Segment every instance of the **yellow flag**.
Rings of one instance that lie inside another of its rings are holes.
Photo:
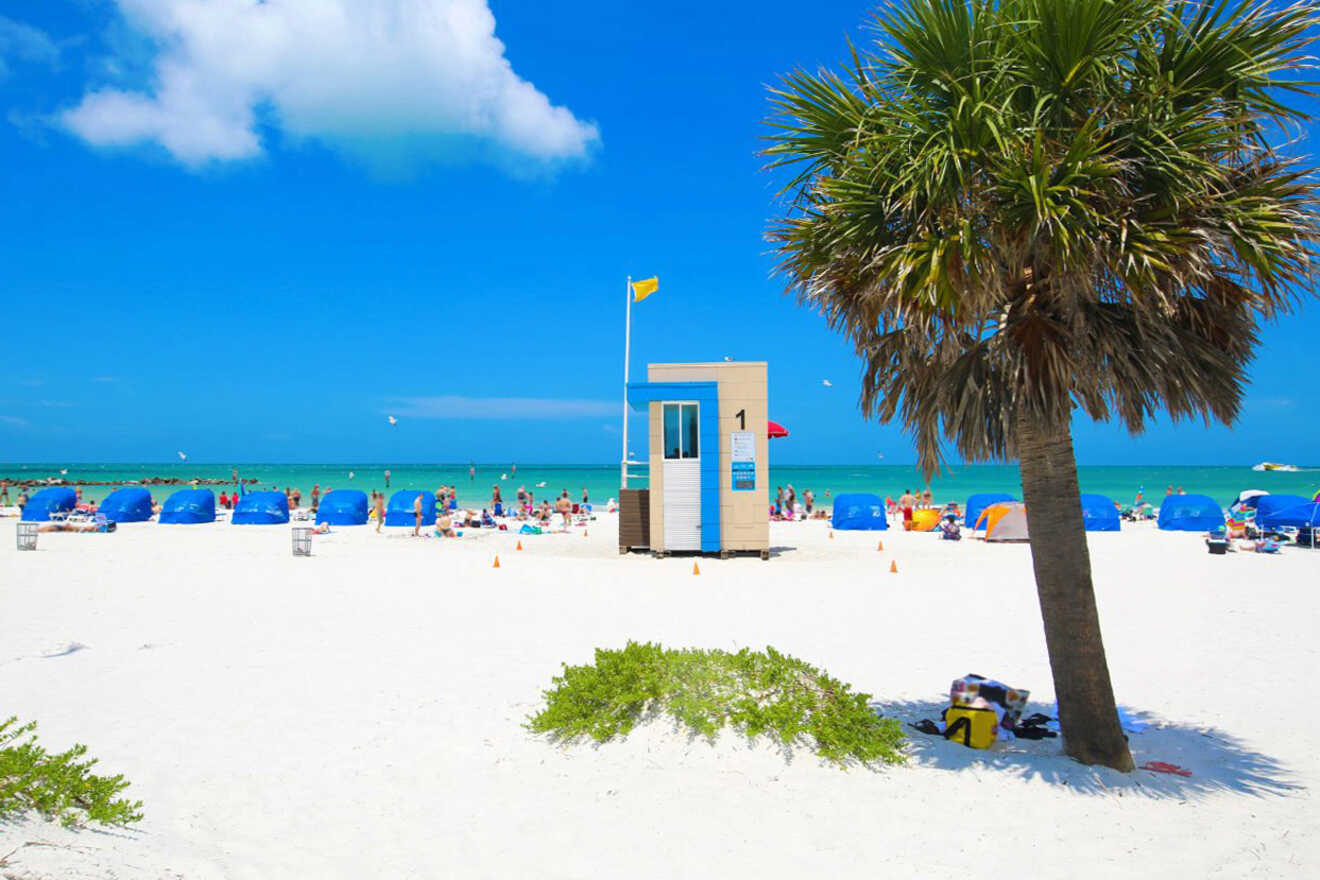
[[[636,281],[632,285],[635,302],[639,302],[658,290],[658,277]]]

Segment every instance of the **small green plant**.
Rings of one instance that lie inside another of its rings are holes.
[[[734,654],[722,650],[666,649],[659,644],[630,642],[622,650],[596,649],[594,665],[564,666],[563,674],[552,679],[552,688],[544,693],[545,706],[525,723],[529,730],[570,742],[587,736],[599,743],[630,732],[642,719],[665,712],[678,724],[711,740],[725,724],[749,737],[769,735],[788,747],[807,740],[819,755],[839,765],[901,762],[904,735],[898,720],[880,717],[867,705],[870,698],[804,662],[768,647],[764,652],[743,649]]]
[[[16,716],[0,722],[0,822],[31,810],[71,828],[93,822],[113,826],[134,823],[142,819],[141,802],[125,800],[117,796],[130,785],[122,776],[99,777],[89,771],[98,761],[84,758],[87,747],[78,743],[63,753],[51,754],[38,744],[34,734],[36,722],[19,725]]]

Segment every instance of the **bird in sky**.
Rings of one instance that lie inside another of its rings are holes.
[[[182,451],[177,451],[177,454],[181,461],[187,461],[187,455]]]
[[[827,379],[823,379],[822,382],[823,386],[828,387],[832,387],[832,382]]]
[[[391,426],[395,426],[398,422],[397,418],[393,415],[388,415],[388,421]]]

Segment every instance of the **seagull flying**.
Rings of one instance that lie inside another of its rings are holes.
[[[187,461],[187,455],[182,451],[177,451],[177,454],[181,461]]]
[[[823,379],[822,382],[823,386],[828,387],[832,387],[832,382],[827,379]]]
[[[393,415],[388,415],[388,421],[391,426],[395,426],[398,422],[397,418]]]

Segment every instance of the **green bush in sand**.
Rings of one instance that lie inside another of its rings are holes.
[[[19,725],[16,716],[0,722],[0,821],[32,811],[70,827],[81,826],[93,822],[110,826],[125,825],[142,820],[141,802],[124,800],[117,796],[130,784],[119,775],[107,777],[94,775],[89,771],[98,761],[84,758],[87,748],[79,743],[63,753],[51,754],[35,742],[35,722]]]
[[[658,644],[629,642],[622,650],[596,649],[594,665],[566,666],[544,694],[546,706],[528,719],[527,729],[569,742],[587,737],[599,743],[630,732],[640,721],[664,713],[681,727],[712,740],[726,724],[747,737],[770,736],[789,747],[805,741],[822,757],[841,766],[900,763],[904,735],[898,720],[880,717],[867,705],[871,695],[852,692],[850,686],[803,662],[769,647],[763,652],[744,649],[732,654],[721,650],[667,649]]]

